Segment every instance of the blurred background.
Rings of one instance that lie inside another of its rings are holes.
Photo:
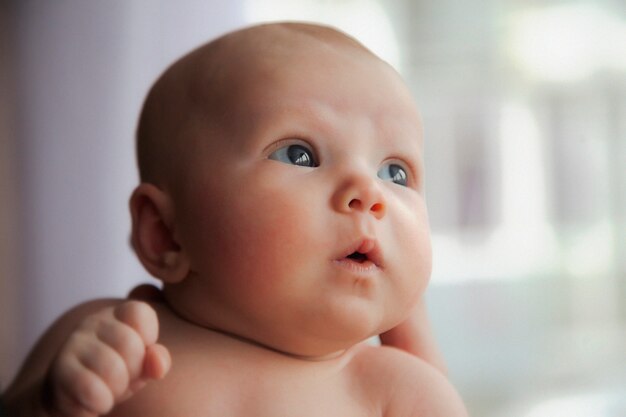
[[[91,297],[123,296],[134,284],[150,280],[130,251],[127,199],[137,179],[134,163],[133,135],[140,105],[151,83],[175,58],[215,36],[253,22],[288,19],[329,23],[351,33],[397,68],[409,85],[423,113],[426,135],[427,191],[433,234],[436,267],[427,297],[435,331],[450,368],[450,376],[475,417],[626,417],[626,3],[622,1],[476,0],[277,0],[185,1],[143,0],[105,2],[4,0],[0,4],[0,385],[6,387],[32,344],[53,319],[73,305]]]

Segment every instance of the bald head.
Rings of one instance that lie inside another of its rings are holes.
[[[164,186],[185,162],[185,153],[189,151],[189,138],[194,136],[194,129],[202,124],[204,131],[219,128],[221,124],[228,123],[229,109],[240,96],[237,92],[252,81],[262,85],[264,78],[273,76],[274,70],[288,61],[303,58],[312,51],[322,52],[330,57],[344,58],[354,55],[380,60],[356,40],[332,28],[318,25],[298,23],[280,23],[254,26],[227,34],[187,54],[167,69],[150,90],[142,111],[137,132],[137,155],[141,181]]]

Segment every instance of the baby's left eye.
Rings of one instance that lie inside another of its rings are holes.
[[[382,179],[387,181],[391,181],[396,184],[403,186],[408,186],[408,177],[407,172],[404,167],[398,164],[394,163],[389,163],[382,166],[377,173],[378,177]]]
[[[281,147],[276,150],[269,155],[269,159],[276,160],[285,163],[298,166],[307,167],[317,167],[318,165],[314,152],[303,142],[301,143],[295,143]]]

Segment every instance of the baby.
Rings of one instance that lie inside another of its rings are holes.
[[[424,324],[422,297],[431,272],[431,248],[425,199],[421,124],[415,104],[397,73],[356,41],[333,29],[314,25],[287,23],[257,26],[230,33],[188,54],[170,67],[150,91],[140,118],[137,149],[141,182],[131,197],[132,245],[145,268],[164,283],[161,301],[100,300],[84,304],[67,313],[42,337],[5,399],[16,415],[197,417],[332,416],[454,417],[468,415],[460,399],[437,365]],[[383,342],[420,354],[411,341],[426,340],[422,358],[392,347],[359,343],[382,332]]]

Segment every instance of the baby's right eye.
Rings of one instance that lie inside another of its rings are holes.
[[[303,143],[293,143],[280,147],[269,155],[269,159],[270,159],[293,165],[305,167],[317,167],[319,165],[313,151],[308,146]]]

